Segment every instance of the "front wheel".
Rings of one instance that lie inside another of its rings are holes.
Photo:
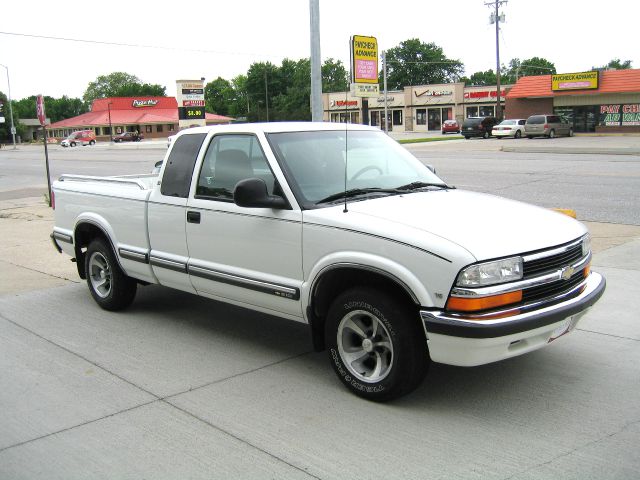
[[[374,401],[388,401],[411,392],[420,384],[428,369],[429,359],[425,335],[416,310],[409,305],[381,291],[370,288],[354,288],[345,292],[336,298],[329,310],[325,326],[325,330],[330,361],[334,370],[344,385],[356,395]]]
[[[98,305],[106,310],[113,311],[121,310],[129,306],[135,298],[137,284],[135,280],[129,277],[122,271],[108,242],[100,237],[90,243],[85,255],[85,271],[87,283],[92,296]]]
[[[572,127],[571,129],[570,127],[568,135],[569,137],[573,137],[574,136],[574,132]]]

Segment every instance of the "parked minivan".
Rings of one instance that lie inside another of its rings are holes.
[[[495,117],[469,117],[464,120],[461,131],[462,135],[467,139],[471,137],[475,137],[490,138],[493,127],[498,123]]]
[[[573,126],[559,116],[555,115],[531,115],[527,120],[525,124],[525,135],[530,139],[536,136],[545,136],[549,138],[554,138],[555,136],[562,135],[573,136]]]
[[[76,131],[72,133],[66,138],[61,141],[60,145],[64,147],[74,147],[78,144],[84,145],[94,145],[96,142],[96,136],[93,130],[83,130],[79,131]]]

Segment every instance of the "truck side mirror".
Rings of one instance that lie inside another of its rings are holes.
[[[233,194],[235,204],[241,207],[256,208],[291,209],[287,201],[282,197],[268,194],[267,186],[264,180],[257,178],[250,178],[242,180],[236,184]]]

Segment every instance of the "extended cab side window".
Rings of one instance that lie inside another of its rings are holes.
[[[161,190],[162,195],[184,198],[188,197],[194,166],[201,146],[207,134],[204,133],[200,134],[188,134],[177,137],[167,161],[162,179]]]
[[[273,194],[275,182],[275,178],[269,166],[266,158],[256,137],[252,135],[215,135],[208,147],[200,170],[196,192],[196,198],[228,201],[232,201],[234,188],[239,181],[249,178],[260,178],[264,180],[269,194]]]

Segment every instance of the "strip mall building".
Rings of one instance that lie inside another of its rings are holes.
[[[524,118],[536,114],[557,114],[574,124],[574,132],[640,132],[640,70],[635,69],[524,77],[520,78],[515,85],[505,85],[501,90],[501,104],[504,110],[504,118]],[[444,84],[406,87],[402,90],[387,92],[389,131],[440,131],[443,120],[454,119],[461,121],[470,116],[495,116],[496,96],[496,86],[467,87],[462,83]],[[362,123],[363,118],[362,99],[351,95],[347,92],[323,94],[324,121]],[[384,108],[384,96],[368,98],[369,114],[369,124],[383,128]]]
[[[178,132],[178,105],[175,97],[117,97],[98,99],[94,100],[90,112],[54,123],[49,126],[48,137],[64,138],[74,131],[81,130],[93,130],[99,140],[109,140],[111,135],[115,135],[119,133],[137,131],[147,138],[164,138]],[[206,113],[205,118],[207,125],[224,124],[230,123],[233,119],[229,117]]]

